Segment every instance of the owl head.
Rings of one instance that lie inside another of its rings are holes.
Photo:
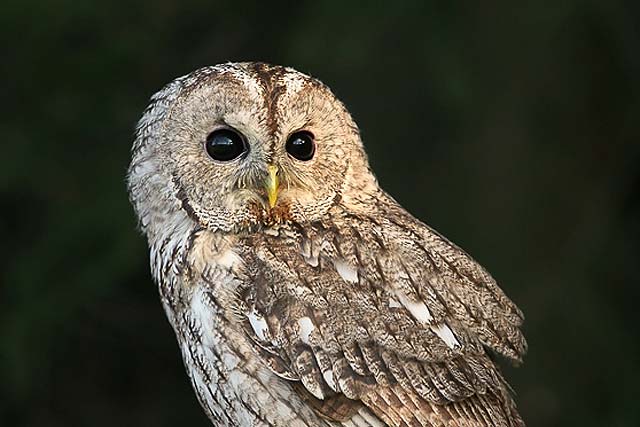
[[[377,184],[369,168],[356,125],[342,103],[319,81],[292,69],[260,63],[231,63],[201,69],[173,81],[154,96],[138,125],[128,182],[131,197],[144,230],[161,223],[178,210],[203,227],[216,231],[238,232],[285,222],[302,223],[319,220],[337,203],[356,203],[359,196],[366,197]]]

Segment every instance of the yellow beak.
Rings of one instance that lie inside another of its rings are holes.
[[[268,200],[270,208],[273,208],[275,206],[277,199],[279,187],[278,170],[277,166],[273,165],[270,165],[267,167],[268,171],[268,175],[265,182],[265,187],[267,192]]]

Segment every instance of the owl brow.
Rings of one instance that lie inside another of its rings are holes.
[[[277,111],[276,107],[279,99],[286,91],[286,89],[283,85],[278,84],[278,80],[285,70],[281,69],[278,69],[266,71],[263,67],[256,66],[254,69],[259,80],[263,85],[265,95],[264,98],[264,103],[267,113],[265,125],[273,135],[277,130]]]
[[[191,132],[195,129],[194,125],[188,122],[183,119],[171,117],[168,117],[167,120],[177,125],[179,129]]]

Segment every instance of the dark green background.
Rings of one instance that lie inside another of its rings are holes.
[[[486,266],[525,313],[530,350],[522,368],[505,368],[528,426],[640,426],[640,327],[638,307],[640,303],[640,2],[591,1],[483,2],[453,6],[451,2],[362,3],[241,1],[220,4],[210,1],[3,1],[0,7],[0,133],[2,140],[0,171],[0,425],[13,426],[208,426],[191,390],[174,339],[150,279],[146,243],[138,233],[124,184],[134,126],[152,93],[173,78],[201,66],[231,60],[259,60],[289,65],[322,79],[344,100],[359,124],[373,166],[383,186],[409,210],[459,244]]]

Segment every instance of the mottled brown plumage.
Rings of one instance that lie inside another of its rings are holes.
[[[129,175],[130,195],[151,249],[151,265],[167,315],[174,328],[193,387],[205,411],[216,426],[347,426],[352,427],[523,426],[508,386],[488,352],[492,351],[519,362],[527,349],[520,328],[524,316],[504,294],[490,275],[463,251],[404,210],[380,188],[370,170],[357,128],[346,109],[321,82],[290,69],[258,63],[241,63],[204,68],[171,83],[154,96],[139,125]],[[217,160],[204,146],[220,128],[242,135],[245,151],[233,160]],[[301,160],[292,154],[287,142],[302,131],[312,136],[315,149],[312,158]]]

